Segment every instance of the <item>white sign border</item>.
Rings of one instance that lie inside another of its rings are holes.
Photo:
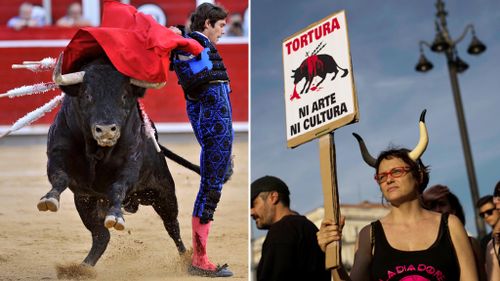
[[[353,112],[319,127],[299,136],[287,139],[287,144],[288,148],[294,148],[300,145],[331,132],[338,128],[349,124],[359,122],[359,110],[356,92],[356,87],[354,81],[354,74],[352,64],[352,58],[350,50],[350,45],[348,27],[346,13],[345,9],[333,13],[313,23],[289,36],[282,40],[282,46],[283,72],[285,73],[285,66],[284,62],[285,58],[285,54],[283,46],[285,42],[294,37],[295,37],[318,24],[336,16],[343,16],[346,24],[347,45],[350,63],[349,67],[349,71],[351,79],[352,91],[353,96],[352,97],[354,109]],[[286,103],[289,93],[284,92],[285,103],[284,104],[286,115]],[[285,133],[288,130],[286,116],[285,118]],[[284,85],[283,89],[287,88],[285,87],[285,78],[283,81]]]

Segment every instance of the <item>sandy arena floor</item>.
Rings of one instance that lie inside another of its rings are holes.
[[[40,197],[50,189],[46,174],[46,163],[45,144],[39,140],[34,143],[13,144],[11,139],[0,143],[0,280],[57,280],[56,265],[79,264],[87,254],[91,244],[90,232],[84,227],[74,206],[72,193],[69,189],[62,195],[60,209],[57,213],[37,211],[36,205]],[[166,232],[160,219],[150,206],[141,206],[136,214],[126,216],[126,229],[122,231],[111,230],[111,240],[106,251],[95,267],[96,280],[209,280],[202,277],[194,277],[187,274],[178,255],[174,244]],[[228,263],[235,275],[229,279],[248,280],[248,212],[247,208],[248,192],[248,144],[245,134],[237,138],[234,145],[235,165],[235,172],[232,179],[224,188],[210,236],[208,253],[214,263]],[[179,219],[182,237],[187,248],[191,248],[191,213],[194,199],[198,190],[199,176],[169,160],[167,160],[176,184],[176,191],[179,204]],[[161,143],[177,153],[198,164],[199,147],[194,138],[189,136],[171,138],[161,137]]]

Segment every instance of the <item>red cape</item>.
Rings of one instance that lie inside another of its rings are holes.
[[[104,0],[102,23],[100,27],[93,27],[81,28],[74,36],[64,51],[64,57],[62,68],[62,74],[77,71],[85,63],[104,54],[108,57],[117,70],[127,76],[140,80],[151,82],[163,82],[167,80],[170,52],[177,48],[197,55],[204,49],[199,43],[192,39],[188,39],[176,34],[168,28],[157,23],[152,17],[139,12],[132,6],[109,0]]]

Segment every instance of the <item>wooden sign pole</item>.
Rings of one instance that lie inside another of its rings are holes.
[[[336,172],[335,149],[334,136],[332,132],[319,138],[320,167],[324,199],[324,218],[333,220],[335,224],[339,224],[340,214],[340,210],[338,193]],[[333,242],[327,246],[325,263],[326,269],[337,269],[341,264],[341,257],[340,252],[341,246],[339,242]]]
[[[342,127],[359,121],[358,108],[348,36],[346,14],[342,9],[314,23],[283,40],[282,44],[285,112],[286,114],[287,144],[290,149],[319,137],[320,157],[320,166],[324,199],[325,219],[331,219],[334,223],[339,224],[340,214],[336,172],[335,148],[333,131]],[[315,77],[320,75],[315,71],[320,71],[323,61],[316,63],[320,56],[334,59],[346,68],[340,78],[335,76],[321,84],[323,80],[315,84],[312,89],[317,92],[312,96],[304,99],[300,98],[307,86],[306,94]],[[341,256],[341,242],[337,241],[329,244],[326,249],[325,268],[331,271],[335,281],[342,280],[348,280],[342,267]],[[308,44],[301,43],[307,34],[325,29],[329,25],[328,31],[323,32],[321,40],[312,37]],[[303,69],[307,69],[310,76],[304,76]],[[304,88],[300,94],[296,91],[301,87]],[[299,79],[306,77],[305,82]],[[313,55],[318,57],[313,59]]]

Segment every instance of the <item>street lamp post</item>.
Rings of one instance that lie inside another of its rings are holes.
[[[458,55],[456,45],[464,39],[468,31],[472,32],[473,37],[468,49],[468,54],[477,55],[485,51],[486,47],[482,42],[477,39],[473,25],[467,25],[460,37],[454,41],[451,37],[448,30],[446,19],[447,13],[444,9],[444,1],[437,0],[436,6],[437,10],[436,17],[436,36],[432,45],[424,41],[420,41],[419,45],[420,49],[420,57],[415,69],[420,72],[426,72],[432,69],[433,65],[424,55],[423,50],[423,46],[429,47],[433,52],[445,54],[447,62],[451,84],[460,132],[466,165],[470,189],[474,207],[479,197],[478,188],[470,145],[462,103],[457,73],[463,73],[469,66]],[[478,209],[473,207],[475,216],[475,221],[479,237],[483,237],[486,233],[484,224],[478,215]]]

